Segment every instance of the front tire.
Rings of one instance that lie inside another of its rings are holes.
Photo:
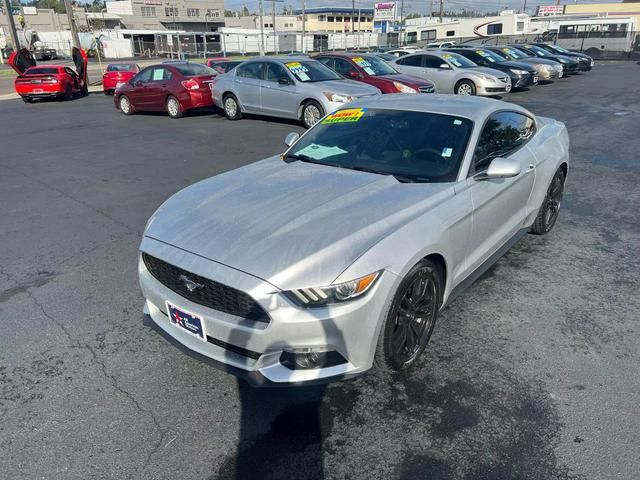
[[[324,115],[324,110],[320,104],[315,101],[311,100],[304,104],[301,114],[302,120],[303,125],[308,129],[317,123]]]
[[[166,110],[169,116],[173,119],[182,118],[183,114],[182,106],[177,98],[173,96],[168,96],[166,103]]]
[[[121,95],[118,100],[118,103],[120,111],[125,115],[131,115],[133,112],[133,107],[129,99],[126,95]]]
[[[231,94],[227,94],[223,100],[223,110],[226,118],[233,121],[238,120],[242,117],[242,115],[239,103],[236,97]]]
[[[530,232],[534,234],[541,235],[548,233],[552,229],[556,222],[559,212],[564,189],[565,175],[563,170],[560,167],[556,172],[549,187],[543,203],[540,208],[537,216],[531,228]]]
[[[408,369],[415,364],[419,356],[425,349],[431,337],[436,321],[442,298],[443,288],[443,275],[439,267],[432,260],[424,259],[411,268],[400,284],[389,308],[379,338],[374,359],[374,363],[379,371],[386,374],[400,372]]]
[[[456,84],[455,89],[455,93],[458,95],[476,96],[476,90],[477,92],[475,84],[472,81],[468,80],[462,80]]]

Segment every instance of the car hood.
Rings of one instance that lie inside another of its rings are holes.
[[[532,69],[531,65],[523,62],[517,61],[505,61],[500,63],[502,66],[515,69],[520,69],[524,70],[531,71]]]
[[[560,65],[560,63],[554,60],[547,59],[540,57],[526,57],[528,58],[519,59],[516,61],[531,64],[537,64],[551,66],[556,66]]]
[[[145,230],[146,236],[263,279],[282,289],[329,285],[358,258],[379,241],[434,206],[454,195],[452,184],[399,183],[395,178],[346,169],[300,162],[285,163],[276,156],[263,161],[204,180],[177,193],[164,203],[150,219]],[[387,267],[381,258],[380,269]]]
[[[372,86],[356,81],[346,79],[344,80],[329,80],[320,82],[306,83],[302,85],[320,88],[324,91],[330,91],[334,93],[349,95],[356,98],[372,95],[381,93],[378,89]]]
[[[393,82],[400,82],[409,85],[414,85],[419,86],[430,87],[434,86],[432,82],[428,80],[418,77],[409,75],[401,74],[392,74],[388,75],[373,76],[372,78],[381,79]]]

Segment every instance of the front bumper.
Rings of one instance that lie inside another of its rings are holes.
[[[512,88],[525,88],[537,85],[539,79],[538,74],[528,74],[512,78]]]
[[[145,300],[144,311],[166,334],[186,348],[206,357],[216,366],[246,379],[255,385],[305,385],[333,381],[364,372],[371,367],[383,313],[398,281],[398,276],[385,271],[368,294],[349,303],[321,308],[304,309],[293,305],[278,289],[267,282],[247,274],[146,237],[141,244],[141,250],[172,265],[247,293],[267,312],[271,319],[269,323],[255,322],[215,310],[190,301],[171,290],[157,280],[147,269],[143,261],[139,259],[139,274],[140,284]],[[291,369],[281,363],[283,351],[302,351],[309,349],[337,352],[345,359],[343,363],[323,368]],[[167,314],[166,301],[202,319],[208,342],[171,323]]]
[[[476,83],[476,94],[479,96],[490,96],[504,94],[508,93],[512,90],[512,85],[510,79],[508,79],[507,82],[493,82],[484,80]]]

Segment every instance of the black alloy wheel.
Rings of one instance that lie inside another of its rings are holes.
[[[556,172],[548,189],[547,194],[542,204],[531,230],[531,232],[539,235],[547,233],[552,229],[556,222],[559,213],[564,190],[565,177],[564,172],[560,167]]]

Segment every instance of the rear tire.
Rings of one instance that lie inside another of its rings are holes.
[[[227,119],[232,120],[237,120],[242,118],[242,114],[239,103],[236,97],[232,94],[226,94],[223,99],[223,110],[225,115]]]
[[[22,98],[23,102],[28,103],[32,103],[33,101],[34,100],[30,97],[23,96]]]
[[[80,94],[81,92],[81,96],[84,97],[89,95],[88,87],[89,86],[85,84],[82,88]]]
[[[131,115],[133,112],[133,107],[129,99],[126,95],[121,95],[118,100],[118,105],[121,112],[125,115]]]
[[[301,115],[302,122],[304,126],[308,129],[315,125],[321,118],[325,115],[323,107],[317,102],[313,100],[309,100],[303,105]]]
[[[183,114],[182,106],[177,98],[173,96],[169,96],[166,101],[166,110],[169,116],[173,119],[182,118]]]
[[[564,189],[565,175],[561,167],[556,172],[549,186],[547,193],[536,218],[530,230],[532,234],[542,235],[547,233],[552,229],[556,222],[559,212]]]
[[[66,87],[63,95],[63,100],[68,101],[72,100],[73,98],[73,93],[72,89],[70,85],[66,85],[68,86]]]
[[[375,353],[374,362],[377,370],[385,375],[406,370],[413,366],[426,347],[432,334],[440,307],[444,288],[443,283],[443,274],[438,266],[429,259],[423,259],[410,269],[400,284],[388,309],[379,337]]]
[[[455,94],[460,95],[475,96],[477,91],[474,83],[470,80],[461,80],[456,84],[455,89]]]

